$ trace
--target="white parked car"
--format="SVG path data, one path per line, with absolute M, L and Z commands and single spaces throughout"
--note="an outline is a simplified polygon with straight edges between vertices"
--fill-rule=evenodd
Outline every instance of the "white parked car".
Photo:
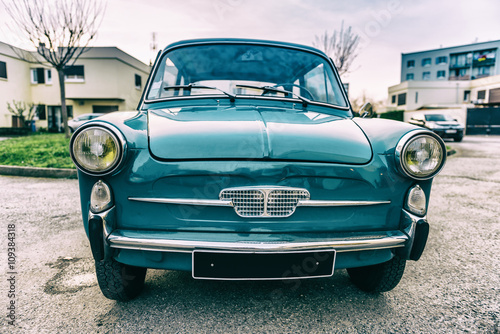
M 80 126 L 88 121 L 104 115 L 103 113 L 91 113 L 89 114 L 85 114 L 79 115 L 79 116 L 68 121 L 68 125 L 72 133 L 73 132 Z

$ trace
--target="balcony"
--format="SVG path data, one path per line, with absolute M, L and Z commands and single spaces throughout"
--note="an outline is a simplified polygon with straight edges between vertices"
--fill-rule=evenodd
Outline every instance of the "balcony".
M 474 60 L 473 65 L 473 67 L 488 66 L 494 66 L 495 64 L 495 58 L 488 59 L 488 58 L 481 61 L 479 60 Z
M 471 63 L 470 62 L 468 63 L 454 64 L 450 64 L 450 70 L 454 69 L 458 69 L 469 68 L 471 67 Z
M 469 75 L 459 76 L 454 76 L 450 75 L 448 79 L 450 81 L 463 81 L 470 80 L 470 76 Z

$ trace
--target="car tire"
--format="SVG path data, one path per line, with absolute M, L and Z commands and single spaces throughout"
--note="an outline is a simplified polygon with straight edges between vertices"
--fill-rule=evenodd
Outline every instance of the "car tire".
M 459 137 L 455 137 L 453 138 L 455 142 L 461 142 L 463 138 L 462 136 L 457 136 Z
M 366 292 L 372 292 L 376 293 L 389 291 L 396 287 L 400 281 L 403 275 L 406 263 L 406 260 L 396 255 L 390 260 L 383 263 L 370 266 L 354 268 L 348 268 L 347 270 L 352 282 L 360 289 Z
M 97 280 L 103 295 L 109 299 L 120 301 L 126 301 L 134 298 L 139 295 L 143 288 L 147 268 L 137 267 L 123 264 L 112 259 L 95 262 Z

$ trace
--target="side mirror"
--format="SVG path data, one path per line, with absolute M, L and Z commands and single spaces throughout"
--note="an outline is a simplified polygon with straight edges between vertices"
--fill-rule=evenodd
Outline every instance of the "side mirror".
M 370 118 L 374 116 L 373 108 L 372 104 L 370 102 L 366 102 L 360 109 L 359 114 L 361 118 L 365 118 L 368 117 Z

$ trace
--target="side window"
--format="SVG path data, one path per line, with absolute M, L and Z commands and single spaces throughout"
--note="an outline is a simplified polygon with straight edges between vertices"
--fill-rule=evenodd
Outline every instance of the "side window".
M 148 95 L 148 99 L 160 98 L 173 96 L 184 95 L 182 89 L 169 89 L 165 90 L 164 88 L 169 86 L 182 85 L 184 84 L 184 78 L 179 76 L 179 71 L 175 64 L 174 64 L 168 57 L 158 70 L 158 74 L 155 76 L 155 80 L 152 84 Z M 164 75 L 159 75 L 161 73 Z
M 298 94 L 304 97 L 318 101 L 330 103 L 336 103 L 337 101 L 335 93 L 332 88 L 331 81 L 334 78 L 329 78 L 329 72 L 325 71 L 324 64 L 320 64 L 308 72 L 304 76 L 304 85 L 307 90 L 313 96 L 311 96 L 306 92 L 300 91 L 305 89 L 295 87 L 294 92 L 298 89 L 299 90 Z M 337 94 L 341 94 L 338 91 Z

